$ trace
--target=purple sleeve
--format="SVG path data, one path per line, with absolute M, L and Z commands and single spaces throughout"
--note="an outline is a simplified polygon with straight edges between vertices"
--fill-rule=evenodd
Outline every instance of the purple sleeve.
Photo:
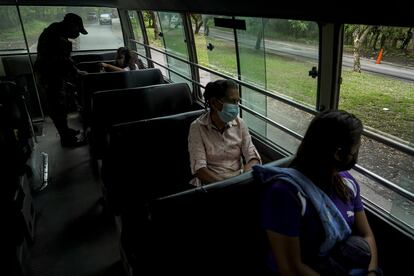
M 364 210 L 364 209 L 360 194 L 360 187 L 357 181 L 351 176 L 351 180 L 353 180 L 356 185 L 357 191 L 356 195 L 354 199 L 354 212 L 359 212 Z
M 270 230 L 287 236 L 296 237 L 300 236 L 300 231 L 301 211 L 302 207 L 298 197 L 296 188 L 283 181 L 277 181 L 269 187 L 265 194 L 262 207 L 263 209 L 263 225 L 266 230 Z
M 356 188 L 356 193 L 353 200 L 354 206 L 354 212 L 359 212 L 364 210 L 363 204 L 362 201 L 360 194 L 360 187 L 358 183 L 354 177 L 347 171 L 345 172 L 341 172 L 341 176 L 348 179 L 353 183 L 355 188 Z

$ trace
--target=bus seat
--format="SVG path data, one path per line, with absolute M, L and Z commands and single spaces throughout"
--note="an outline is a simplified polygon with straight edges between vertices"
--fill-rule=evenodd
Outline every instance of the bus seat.
M 146 258 L 134 260 L 140 262 L 130 265 L 134 267 L 150 266 L 151 269 L 159 269 L 154 275 L 165 272 L 186 275 L 213 275 L 218 274 L 239 275 L 266 275 L 266 262 L 269 250 L 266 236 L 261 223 L 261 201 L 265 187 L 255 182 L 251 171 L 235 177 L 154 200 L 148 207 L 147 221 L 138 222 L 132 215 L 123 220 L 123 229 L 122 246 L 132 252 L 131 256 L 149 252 Z M 267 164 L 266 166 L 285 166 L 290 162 L 291 156 Z M 142 229 L 140 227 L 145 224 L 146 228 Z M 138 236 L 133 232 L 143 234 Z M 179 249 L 180 255 L 176 253 Z
M 105 60 L 103 61 L 95 61 L 81 62 L 76 65 L 76 67 L 80 70 L 85 71 L 89 73 L 96 73 L 100 72 L 101 68 L 100 63 L 103 62 L 114 65 L 116 61 L 112 60 Z
M 91 100 L 93 92 L 116 89 L 128 88 L 146 86 L 164 83 L 163 75 L 159 69 L 150 68 L 152 69 L 134 70 L 132 71 L 118 72 L 92 73 L 81 76 L 81 89 L 83 112 L 83 119 L 86 127 L 89 126 L 91 111 Z
M 2 60 L 7 80 L 15 82 L 22 92 L 23 90 L 25 96 L 29 111 L 32 117 L 41 117 L 42 114 L 40 108 L 36 90 L 35 83 L 32 73 L 31 65 L 28 56 L 24 55 L 17 56 L 12 56 L 2 57 Z
M 103 158 L 102 167 L 102 178 L 106 188 L 109 204 L 117 215 L 126 210 L 136 210 L 143 206 L 149 199 L 191 188 L 188 183 L 192 177 L 190 167 L 188 149 L 188 134 L 191 123 L 205 111 L 197 110 L 184 113 L 116 125 L 111 128 L 108 150 Z
M 91 121 L 90 144 L 92 157 L 100 159 L 106 146 L 106 138 L 107 132 L 110 126 L 116 124 L 169 115 L 191 111 L 193 103 L 189 86 L 185 83 L 175 83 L 171 84 L 165 84 L 134 88 L 94 92 L 92 100 L 92 112 Z
M 75 63 L 86 62 L 100 61 L 109 60 L 113 60 L 116 54 L 116 51 L 113 51 L 109 52 L 99 53 L 89 54 L 85 54 L 73 53 L 71 57 L 72 59 Z

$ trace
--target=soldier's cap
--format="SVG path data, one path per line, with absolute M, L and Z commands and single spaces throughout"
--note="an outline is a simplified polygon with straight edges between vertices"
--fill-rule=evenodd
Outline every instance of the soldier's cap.
M 64 18 L 63 22 L 69 23 L 72 24 L 77 24 L 79 27 L 80 33 L 84 34 L 84 35 L 88 34 L 88 33 L 85 28 L 84 28 L 82 19 L 79 15 L 72 13 L 67 13 Z

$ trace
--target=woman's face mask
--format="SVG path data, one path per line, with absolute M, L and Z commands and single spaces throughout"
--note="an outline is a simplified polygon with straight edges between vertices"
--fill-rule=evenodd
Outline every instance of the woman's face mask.
M 357 162 L 358 154 L 359 153 L 357 153 L 350 156 L 353 156 L 349 159 L 348 160 L 336 161 L 336 167 L 338 171 L 347 171 L 353 168 Z
M 343 158 L 338 158 L 334 161 L 336 161 L 336 167 L 338 171 L 346 171 L 352 169 L 355 165 L 357 163 L 359 150 L 360 145 L 359 141 L 357 144 L 352 147 L 350 151 L 345 153 L 346 154 L 341 154 Z
M 239 105 L 237 104 L 226 103 L 222 103 L 223 105 L 222 110 L 217 112 L 220 118 L 223 122 L 227 123 L 233 120 L 238 116 L 239 112 Z

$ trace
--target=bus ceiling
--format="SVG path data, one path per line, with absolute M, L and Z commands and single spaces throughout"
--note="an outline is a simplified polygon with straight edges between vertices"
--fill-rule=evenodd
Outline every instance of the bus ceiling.
M 196 13 L 246 16 L 295 19 L 316 21 L 323 22 L 356 24 L 383 25 L 385 24 L 397 26 L 414 26 L 414 18 L 410 9 L 401 1 L 394 2 L 383 10 L 381 6 L 363 5 L 356 6 L 350 4 L 341 7 L 337 2 L 328 3 L 324 2 L 316 2 L 300 3 L 294 2 L 284 3 L 274 8 L 274 2 L 265 0 L 247 1 L 232 0 L 228 1 L 216 0 L 171 0 L 167 1 L 161 0 L 120 0 L 116 1 L 106 0 L 45 0 L 41 1 L 31 0 L 3 0 L 1 5 L 15 5 L 17 1 L 18 5 L 46 6 L 44 5 L 59 6 L 103 6 L 124 9 L 131 9 L 164 11 L 185 12 L 190 11 Z

